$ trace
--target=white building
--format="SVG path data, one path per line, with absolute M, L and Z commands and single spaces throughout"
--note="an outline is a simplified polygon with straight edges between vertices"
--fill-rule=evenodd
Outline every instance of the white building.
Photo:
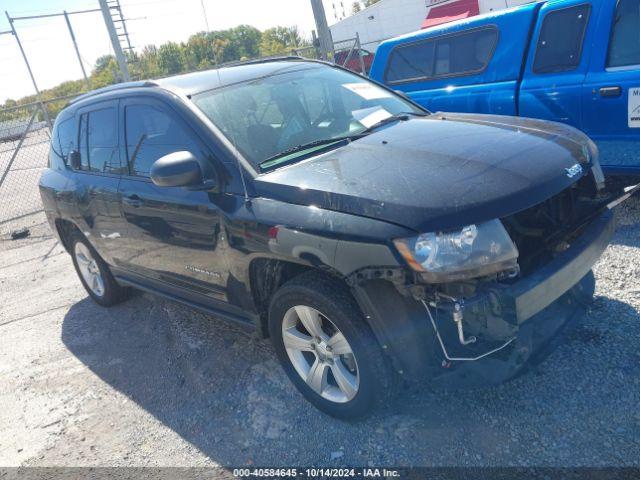
M 363 48 L 373 52 L 381 41 L 386 39 L 450 21 L 533 2 L 534 0 L 380 0 L 379 2 L 337 22 L 330 26 L 334 43 L 353 39 L 358 34 Z M 333 4 L 335 15 L 328 14 L 330 18 L 341 18 L 345 9 L 351 11 L 352 0 L 331 0 Z

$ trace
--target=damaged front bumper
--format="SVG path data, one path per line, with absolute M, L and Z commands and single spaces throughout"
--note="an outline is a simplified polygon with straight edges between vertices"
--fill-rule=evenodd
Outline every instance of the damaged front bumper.
M 595 283 L 591 269 L 608 245 L 613 234 L 615 224 L 612 212 L 607 210 L 590 223 L 567 249 L 537 271 L 511 284 L 491 282 L 481 288 L 472 296 L 463 300 L 445 296 L 418 298 L 400 295 L 390 282 L 375 280 L 354 286 L 354 293 L 384 349 L 389 352 L 397 369 L 404 377 L 415 380 L 436 379 L 451 385 L 483 385 L 500 383 L 516 375 L 528 362 L 549 352 L 558 342 L 561 330 L 583 314 L 593 295 Z

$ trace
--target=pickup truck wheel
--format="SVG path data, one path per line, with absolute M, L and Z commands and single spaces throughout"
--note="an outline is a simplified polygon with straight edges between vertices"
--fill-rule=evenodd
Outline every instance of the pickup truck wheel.
M 92 299 L 102 306 L 108 307 L 119 303 L 125 300 L 128 296 L 129 290 L 118 285 L 111 273 L 107 265 L 84 237 L 79 234 L 73 236 L 71 243 L 71 254 L 74 266 L 83 286 Z
M 364 321 L 361 311 L 346 287 L 328 277 L 311 272 L 299 276 L 288 282 L 277 291 L 271 302 L 269 317 L 269 329 L 279 360 L 288 376 L 304 397 L 322 411 L 332 416 L 344 419 L 354 419 L 371 413 L 377 405 L 391 393 L 392 375 L 390 366 L 368 324 Z

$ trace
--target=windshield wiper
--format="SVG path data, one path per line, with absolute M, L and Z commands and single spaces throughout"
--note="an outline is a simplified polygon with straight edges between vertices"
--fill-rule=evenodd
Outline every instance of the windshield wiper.
M 285 162 L 285 158 L 300 152 L 302 152 L 326 145 L 330 145 L 346 141 L 356 140 L 367 135 L 380 126 L 396 121 L 403 121 L 408 120 L 410 116 L 417 116 L 421 117 L 426 116 L 430 114 L 417 112 L 402 112 L 385 118 L 371 125 L 364 130 L 350 135 L 321 139 L 292 147 L 266 159 L 258 165 L 263 170 L 267 169 L 275 165 Z M 287 162 L 297 157 L 286 160 Z
M 301 152 L 325 145 L 331 145 L 331 144 L 354 140 L 364 136 L 363 131 L 356 134 L 330 138 L 322 139 L 317 140 L 292 147 L 262 161 L 259 166 L 264 169 L 273 166 L 269 164 L 277 164 L 277 161 L 296 153 Z

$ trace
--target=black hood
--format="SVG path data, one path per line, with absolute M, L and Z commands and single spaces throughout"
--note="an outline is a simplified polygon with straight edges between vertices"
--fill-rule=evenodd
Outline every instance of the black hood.
M 511 117 L 459 114 L 435 114 L 428 117 L 400 121 L 345 146 L 257 177 L 256 186 L 259 195 L 290 203 L 307 205 L 384 220 L 422 232 L 459 227 L 509 215 L 538 204 L 566 188 L 579 179 L 589 168 L 589 139 L 575 129 L 560 124 Z M 574 167 L 581 163 L 582 173 Z

